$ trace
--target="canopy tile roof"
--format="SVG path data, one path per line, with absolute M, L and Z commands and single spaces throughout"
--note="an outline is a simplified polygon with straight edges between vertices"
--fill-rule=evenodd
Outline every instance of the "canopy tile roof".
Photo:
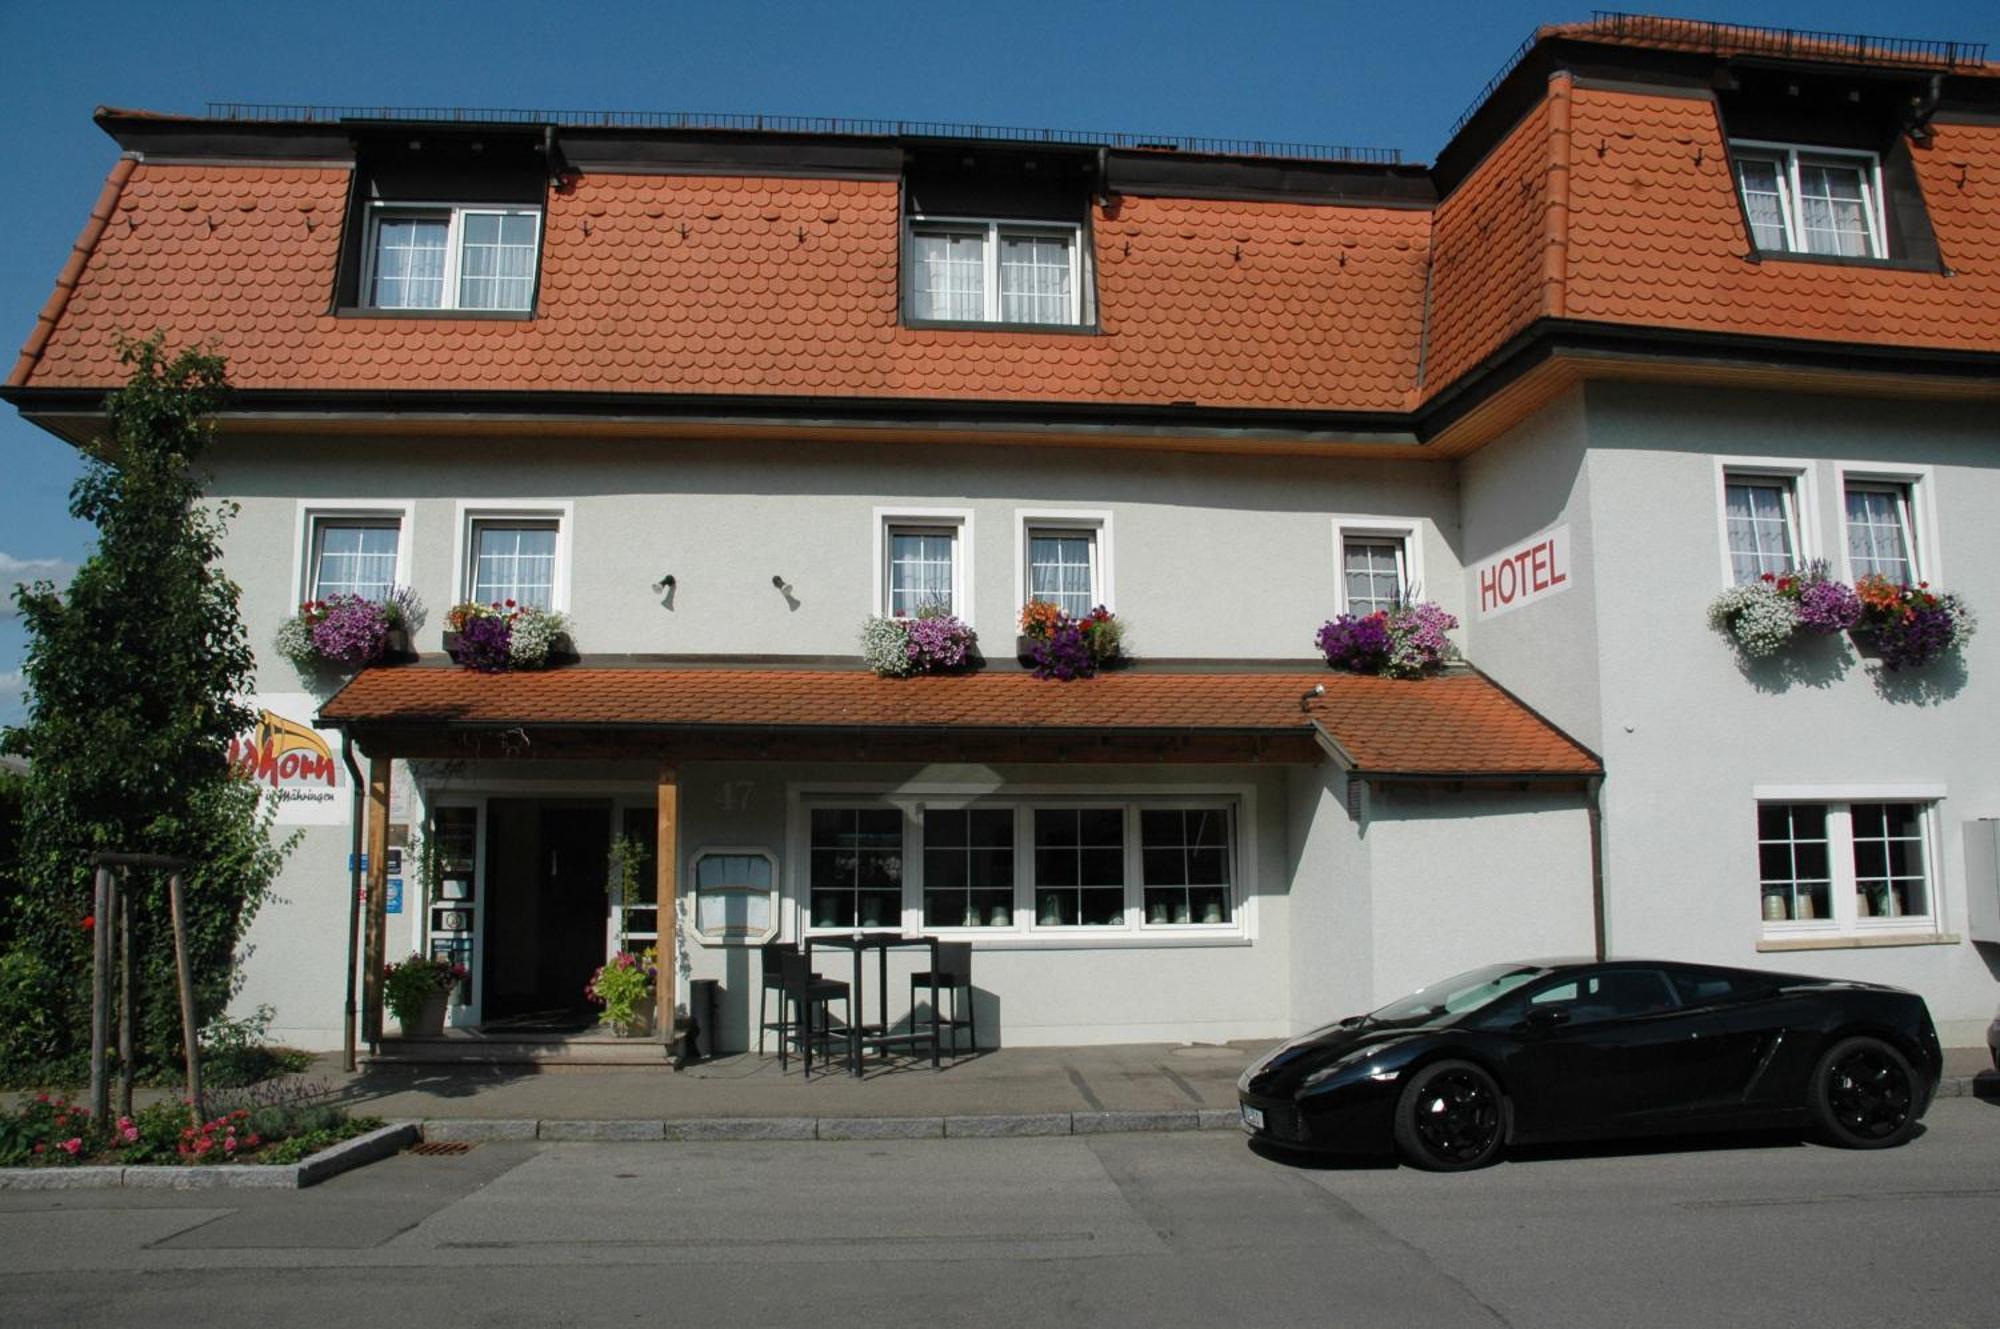
M 1485 677 L 1465 669 L 1418 681 L 1301 671 L 1230 673 L 1115 671 L 1087 681 L 1056 683 L 1011 670 L 893 680 L 856 670 L 580 666 L 543 672 L 478 673 L 453 667 L 421 665 L 370 668 L 355 677 L 321 709 L 322 724 L 385 728 L 473 728 L 524 727 L 674 730 L 1081 732 L 1128 736 L 1152 733 L 1311 735 L 1317 726 L 1359 769 L 1370 774 L 1593 775 L 1602 771 L 1595 757 Z

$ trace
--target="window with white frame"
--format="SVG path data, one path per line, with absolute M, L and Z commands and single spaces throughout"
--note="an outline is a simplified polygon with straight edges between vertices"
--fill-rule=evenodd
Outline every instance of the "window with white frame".
M 484 604 L 513 602 L 517 605 L 546 609 L 557 608 L 557 568 L 561 529 L 559 518 L 508 516 L 474 517 L 470 522 L 466 576 L 468 599 Z
M 1012 807 L 982 807 L 965 809 L 926 809 L 923 820 L 923 915 L 926 927 L 1011 927 L 1015 888 L 1015 825 Z
M 306 599 L 322 600 L 335 595 L 350 595 L 377 602 L 385 600 L 397 583 L 402 520 L 396 516 L 326 516 L 311 517 L 309 566 Z
M 1762 913 L 1767 931 L 1816 931 L 1852 932 L 1930 923 L 1935 912 L 1930 826 L 1932 802 L 1902 799 L 1874 801 L 1760 801 L 1757 810 L 1757 843 Z
M 1071 225 L 921 217 L 910 219 L 907 264 L 907 309 L 911 320 L 1073 326 L 1085 322 L 1080 227 Z
M 1236 896 L 1239 848 L 1234 841 L 1235 800 L 1223 798 L 1021 796 L 984 795 L 944 806 L 920 805 L 913 814 L 896 807 L 834 801 L 806 808 L 804 924 L 810 931 L 893 926 L 914 918 L 928 931 L 1094 937 L 1155 931 L 1241 931 Z
M 1346 611 L 1357 616 L 1392 610 L 1403 602 L 1409 582 L 1404 539 L 1392 536 L 1348 535 L 1343 538 L 1341 552 Z
M 1886 257 L 1887 250 L 1881 204 L 1881 173 L 1878 159 L 1871 154 L 1839 152 L 1789 145 L 1738 141 L 1730 145 L 1737 181 L 1756 247 L 1763 251 L 1869 258 Z
M 1791 476 L 1733 472 L 1724 474 L 1724 508 L 1727 547 L 1732 579 L 1737 584 L 1753 583 L 1767 574 L 1778 575 L 1791 570 L 1800 564 L 1797 485 Z
M 364 304 L 383 310 L 461 310 L 526 312 L 533 308 L 542 217 L 537 209 L 493 207 L 374 205 L 370 211 Z
M 914 617 L 927 613 L 963 614 L 960 604 L 959 526 L 955 524 L 929 524 L 891 521 L 884 531 L 884 610 L 891 617 Z
M 1849 478 L 1844 485 L 1846 541 L 1850 575 L 1857 578 L 1874 575 L 1899 584 L 1916 582 L 1920 577 L 1914 537 L 1910 484 Z
M 1103 601 L 1099 571 L 1099 531 L 1093 528 L 1029 524 L 1026 533 L 1026 600 L 1053 604 L 1072 617 L 1083 617 Z

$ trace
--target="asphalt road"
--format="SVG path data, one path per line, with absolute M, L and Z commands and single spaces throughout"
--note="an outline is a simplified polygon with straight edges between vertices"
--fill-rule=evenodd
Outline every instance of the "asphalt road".
M 2000 1105 L 1959 1098 L 1938 1103 L 1921 1138 L 1896 1151 L 1851 1154 L 1777 1138 L 1533 1154 L 1476 1174 L 1440 1177 L 1393 1167 L 1298 1167 L 1266 1159 L 1225 1133 L 829 1144 L 485 1144 L 459 1157 L 400 1157 L 300 1193 L 0 1192 L 0 1325 L 801 1325 L 1242 1325 L 1491 1326 L 2000 1326 Z

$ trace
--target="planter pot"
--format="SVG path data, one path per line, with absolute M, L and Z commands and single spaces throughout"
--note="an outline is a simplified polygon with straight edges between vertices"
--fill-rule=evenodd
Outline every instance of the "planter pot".
M 1024 667 L 1033 668 L 1034 662 L 1033 652 L 1036 643 L 1033 639 L 1026 636 L 1016 636 L 1016 653 L 1017 661 Z
M 448 656 L 456 662 L 459 658 L 459 651 L 460 633 L 448 630 L 443 633 L 443 646 Z
M 613 1022 L 611 1026 L 615 1036 L 633 1038 L 650 1036 L 654 1026 L 656 1010 L 656 997 L 650 995 L 635 1007 L 632 1017 L 629 1021 Z
M 1878 637 L 1873 631 L 1862 629 L 1850 629 L 1848 635 L 1857 654 L 1865 659 L 1880 659 L 1883 653 Z
M 390 629 L 386 632 L 380 663 L 401 663 L 414 660 L 416 656 L 408 629 L 399 627 Z
M 448 1008 L 448 991 L 438 991 L 431 994 L 414 1020 L 398 1020 L 400 1035 L 405 1038 L 437 1038 L 442 1036 Z

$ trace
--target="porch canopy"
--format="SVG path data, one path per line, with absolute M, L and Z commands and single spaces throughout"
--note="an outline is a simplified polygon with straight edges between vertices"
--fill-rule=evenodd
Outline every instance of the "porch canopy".
M 1012 669 L 894 680 L 853 668 L 586 664 L 546 671 L 483 674 L 441 663 L 378 667 L 361 672 L 323 706 L 319 723 L 347 731 L 371 757 L 863 761 L 1314 763 L 1328 757 L 1363 777 L 1585 779 L 1602 772 L 1596 757 L 1474 669 L 1455 668 L 1422 680 L 1396 680 L 1296 668 L 1176 669 L 1140 666 L 1064 683 Z

